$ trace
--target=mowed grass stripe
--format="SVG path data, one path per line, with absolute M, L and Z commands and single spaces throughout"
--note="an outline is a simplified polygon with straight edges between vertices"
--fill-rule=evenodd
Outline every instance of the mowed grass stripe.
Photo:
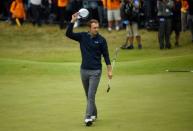
M 168 69 L 171 70 L 193 70 L 193 55 L 184 55 L 182 56 L 176 56 L 166 57 L 154 58 L 138 60 L 123 62 L 119 62 L 118 60 L 115 64 L 115 74 L 127 74 L 131 73 L 134 74 L 157 73 L 161 73 Z M 47 62 L 31 61 L 27 60 L 9 59 L 0 59 L 0 64 L 1 68 L 0 69 L 1 75 L 4 74 L 26 73 L 39 74 L 45 73 L 52 74 L 61 74 L 68 75 L 72 73 L 79 73 L 80 66 L 80 62 Z M 106 68 L 104 62 L 103 64 L 103 68 Z
M 181 72 L 183 73 L 173 73 L 165 72 L 166 69 L 192 69 L 193 65 L 193 46 L 191 42 L 191 36 L 189 32 L 182 32 L 180 40 L 181 47 L 177 48 L 174 47 L 170 50 L 159 50 L 157 36 L 157 32 L 150 32 L 145 30 L 141 30 L 143 49 L 138 51 L 136 41 L 134 41 L 135 50 L 120 50 L 115 66 L 113 76 L 111 83 L 111 91 L 107 94 L 106 92 L 108 79 L 107 79 L 105 63 L 103 66 L 103 73 L 97 94 L 97 102 L 99 114 L 97 122 L 90 128 L 86 128 L 83 122 L 86 104 L 86 100 L 82 86 L 79 73 L 81 58 L 79 46 L 76 42 L 66 38 L 64 34 L 66 30 L 59 30 L 57 26 L 45 25 L 42 28 L 34 27 L 30 24 L 26 24 L 20 28 L 14 26 L 10 26 L 8 23 L 0 22 L 0 117 L 0 131 L 84 131 L 88 130 L 97 131 L 193 131 L 193 86 L 192 81 L 193 73 Z M 118 32 L 114 31 L 110 34 L 105 28 L 100 30 L 107 40 L 109 46 L 110 56 L 112 60 L 115 49 L 124 43 L 127 32 L 123 29 Z M 75 28 L 75 31 L 88 31 L 85 27 Z M 174 35 L 172 35 L 171 40 L 172 46 L 174 43 Z
M 162 74 L 138 75 L 116 76 L 112 82 L 112 88 L 108 95 L 105 91 L 106 85 L 104 80 L 101 81 L 97 95 L 97 103 L 99 110 L 99 119 L 93 127 L 93 131 L 101 130 L 114 131 L 119 130 L 123 131 L 129 129 L 133 131 L 143 130 L 148 131 L 159 130 L 157 131 L 167 130 L 172 131 L 189 130 L 193 128 L 192 125 L 193 120 L 192 113 L 193 108 L 192 104 L 193 100 L 192 93 L 193 89 L 190 84 L 192 75 L 184 73 L 180 74 Z M 28 76 L 17 77 L 11 76 L 0 77 L 2 82 L 9 81 L 10 83 L 5 83 L 0 87 L 1 93 L 1 110 L 0 129 L 5 130 L 13 130 L 17 131 L 22 130 L 27 130 L 31 131 L 35 130 L 39 131 L 44 130 L 50 131 L 55 130 L 62 131 L 64 128 L 68 131 L 75 131 L 78 129 L 82 131 L 86 130 L 82 122 L 84 115 L 85 99 L 79 76 L 76 76 L 74 79 L 68 80 L 61 76 L 54 76 L 34 77 L 32 75 Z

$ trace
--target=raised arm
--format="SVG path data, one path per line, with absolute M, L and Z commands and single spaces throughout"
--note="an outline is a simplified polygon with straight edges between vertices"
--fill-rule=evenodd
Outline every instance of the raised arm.
M 76 13 L 72 15 L 72 18 L 70 23 L 67 28 L 66 32 L 66 36 L 74 40 L 79 41 L 80 41 L 81 37 L 81 33 L 74 33 L 73 31 L 73 27 L 76 20 L 77 22 L 78 17 L 78 13 Z

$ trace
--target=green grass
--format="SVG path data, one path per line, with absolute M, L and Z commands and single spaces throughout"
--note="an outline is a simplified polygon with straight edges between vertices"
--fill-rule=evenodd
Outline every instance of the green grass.
M 112 88 L 108 94 L 106 93 L 107 85 L 106 68 L 103 63 L 103 73 L 97 95 L 97 101 L 99 118 L 93 127 L 88 128 L 84 126 L 83 121 L 86 103 L 83 89 L 81 83 L 79 71 L 81 61 L 79 47 L 77 43 L 69 39 L 64 36 L 65 31 L 61 31 L 55 26 L 44 26 L 41 28 L 33 27 L 27 24 L 20 28 L 11 26 L 6 23 L 1 22 L 0 25 L 0 116 L 0 131 L 83 131 L 87 130 L 98 131 L 170 131 L 193 131 L 193 86 L 192 82 L 193 78 L 193 73 L 171 73 L 165 72 L 166 69 L 177 70 L 193 70 L 193 46 L 189 32 L 183 32 L 180 41 L 181 47 L 160 51 L 158 47 L 157 36 L 157 32 L 149 32 L 145 30 L 139 30 L 142 35 L 143 46 L 142 50 L 135 49 L 130 51 L 126 50 L 121 50 L 118 55 L 114 70 L 114 76 L 111 84 Z M 107 40 L 109 45 L 110 57 L 112 58 L 116 47 L 120 46 L 124 42 L 126 34 L 124 30 L 117 32 L 108 33 L 105 28 L 100 30 Z M 75 31 L 86 31 L 86 28 L 80 27 Z M 174 34 L 171 39 L 174 44 Z

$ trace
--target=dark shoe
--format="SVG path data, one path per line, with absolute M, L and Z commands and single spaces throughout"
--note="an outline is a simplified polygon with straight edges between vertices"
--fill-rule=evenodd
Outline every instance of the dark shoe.
M 178 42 L 176 42 L 175 45 L 175 47 L 179 47 L 180 46 Z
M 163 50 L 165 48 L 161 47 L 160 46 L 160 50 Z
M 127 44 L 123 44 L 120 48 L 123 49 L 127 49 Z
M 164 48 L 164 46 L 162 45 L 160 45 L 160 50 L 163 50 Z
M 60 25 L 59 27 L 62 31 L 64 29 L 64 25 Z
M 38 27 L 42 27 L 42 24 L 40 23 L 38 23 Z
M 163 50 L 165 48 L 163 44 L 159 43 L 160 50 Z
M 138 49 L 142 49 L 142 44 L 138 44 Z
M 165 48 L 170 49 L 171 49 L 171 45 L 169 44 L 168 46 L 167 44 Z
M 131 45 L 126 48 L 128 49 L 134 49 L 134 47 L 135 46 Z
M 33 26 L 36 26 L 36 22 L 34 20 L 32 23 Z
M 91 120 L 93 119 L 85 119 L 85 125 L 87 126 L 91 126 L 93 121 Z

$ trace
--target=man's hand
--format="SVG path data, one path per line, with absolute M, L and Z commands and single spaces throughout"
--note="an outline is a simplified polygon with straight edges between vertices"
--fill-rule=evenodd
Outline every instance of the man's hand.
M 111 65 L 107 65 L 107 74 L 109 79 L 112 79 L 112 66 Z
M 73 22 L 77 21 L 78 17 L 78 12 L 74 13 L 72 16 L 71 23 L 75 23 Z

